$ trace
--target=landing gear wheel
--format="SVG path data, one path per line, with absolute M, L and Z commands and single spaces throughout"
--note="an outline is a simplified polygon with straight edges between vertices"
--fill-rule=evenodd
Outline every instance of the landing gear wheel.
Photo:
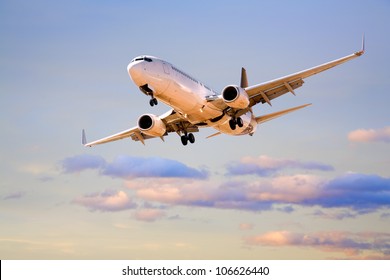
M 188 143 L 188 139 L 187 135 L 183 135 L 182 137 L 181 135 L 181 141 L 184 146 L 186 146 Z
M 240 118 L 242 117 L 238 117 L 236 120 L 237 125 L 241 128 L 241 126 L 242 128 L 244 124 L 242 119 Z
M 236 124 L 237 126 L 236 120 L 233 118 L 229 120 L 229 125 L 232 130 L 235 130 L 236 128 Z
M 186 132 L 185 134 L 181 136 L 181 141 L 184 146 L 186 146 L 188 143 L 189 141 L 191 144 L 195 143 L 195 136 L 191 133 L 187 134 Z
M 158 102 L 156 98 L 151 98 L 149 102 L 150 106 L 152 106 L 153 108 L 153 106 L 158 104 Z
M 191 133 L 189 133 L 187 139 L 188 137 L 188 141 L 192 144 L 195 143 L 195 136 Z

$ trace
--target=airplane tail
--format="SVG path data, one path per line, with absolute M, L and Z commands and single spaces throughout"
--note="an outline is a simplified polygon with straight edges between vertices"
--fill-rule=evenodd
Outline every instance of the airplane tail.
M 84 146 L 87 142 L 85 130 L 83 128 L 82 133 L 82 143 Z
M 310 103 L 308 104 L 307 104 L 291 108 L 280 111 L 265 115 L 257 117 L 256 118 L 257 124 L 263 123 L 271 120 L 281 116 L 289 113 L 303 108 L 308 106 L 313 105 Z
M 245 68 L 242 68 L 241 73 L 241 78 L 240 87 L 243 88 L 247 88 L 248 86 L 248 81 L 247 77 L 246 70 Z

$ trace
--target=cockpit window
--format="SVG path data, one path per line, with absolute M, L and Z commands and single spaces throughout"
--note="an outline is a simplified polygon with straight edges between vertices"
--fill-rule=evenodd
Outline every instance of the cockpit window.
M 132 62 L 137 61 L 143 61 L 152 62 L 152 59 L 148 57 L 138 57 L 134 59 L 133 58 Z

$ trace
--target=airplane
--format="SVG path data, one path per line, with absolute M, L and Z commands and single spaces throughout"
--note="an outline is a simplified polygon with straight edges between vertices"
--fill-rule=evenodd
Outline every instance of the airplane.
M 145 140 L 153 138 L 161 138 L 164 142 L 164 137 L 173 131 L 179 135 L 183 146 L 196 141 L 193 133 L 198 132 L 200 127 L 213 127 L 217 132 L 207 137 L 208 138 L 222 134 L 233 135 L 253 135 L 258 125 L 312 104 L 307 104 L 256 117 L 251 108 L 259 103 L 272 105 L 271 101 L 276 98 L 287 93 L 295 94 L 295 90 L 303 85 L 304 79 L 363 55 L 365 51 L 363 37 L 361 50 L 341 58 L 301 71 L 279 78 L 251 86 L 248 85 L 246 70 L 242 67 L 240 85 L 228 85 L 219 93 L 167 61 L 153 56 L 143 55 L 135 58 L 127 65 L 127 71 L 131 79 L 139 88 L 141 92 L 150 97 L 149 104 L 154 107 L 160 101 L 173 108 L 163 115 L 145 114 L 138 118 L 137 125 L 131 128 L 107 137 L 91 142 L 87 142 L 85 130 L 82 130 L 82 144 L 87 147 L 119 140 L 128 137 L 145 145 Z

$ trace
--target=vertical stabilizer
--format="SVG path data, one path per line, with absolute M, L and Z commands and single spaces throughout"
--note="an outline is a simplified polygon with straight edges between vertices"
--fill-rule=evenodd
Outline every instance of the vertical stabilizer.
M 82 143 L 84 146 L 87 142 L 85 131 L 83 128 L 82 133 Z
M 245 68 L 242 68 L 241 75 L 241 80 L 240 87 L 242 88 L 246 88 L 248 87 L 248 83 L 247 76 Z

